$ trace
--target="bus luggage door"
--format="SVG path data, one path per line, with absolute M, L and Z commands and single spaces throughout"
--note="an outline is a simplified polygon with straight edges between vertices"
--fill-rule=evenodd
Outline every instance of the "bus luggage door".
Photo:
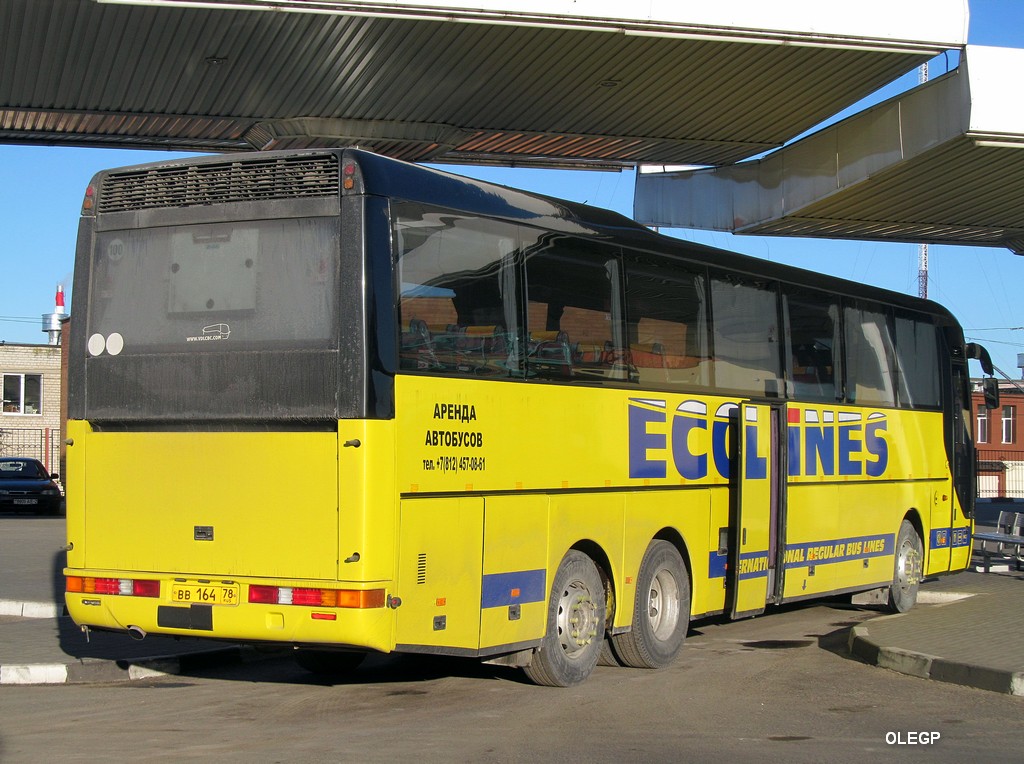
M 782 407 L 763 404 L 744 403 L 740 405 L 736 422 L 736 484 L 729 561 L 730 605 L 732 618 L 756 615 L 764 611 L 766 603 L 777 601 L 782 585 L 782 569 L 779 563 L 779 541 L 784 509 L 784 483 L 782 443 Z

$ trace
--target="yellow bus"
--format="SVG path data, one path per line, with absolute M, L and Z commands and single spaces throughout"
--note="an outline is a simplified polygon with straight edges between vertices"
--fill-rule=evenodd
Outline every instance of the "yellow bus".
M 583 681 L 598 663 L 657 668 L 675 661 L 692 618 L 761 614 L 768 605 L 848 592 L 902 611 L 914 605 L 921 577 L 965 569 L 970 557 L 974 471 L 967 358 L 977 354 L 950 313 L 934 303 L 660 236 L 614 213 L 480 182 L 347 148 L 178 160 L 101 172 L 85 193 L 74 280 L 75 312 L 69 347 L 66 607 L 82 627 L 293 646 L 300 664 L 314 671 L 349 671 L 370 651 L 467 656 L 523 669 L 539 685 L 566 686 Z

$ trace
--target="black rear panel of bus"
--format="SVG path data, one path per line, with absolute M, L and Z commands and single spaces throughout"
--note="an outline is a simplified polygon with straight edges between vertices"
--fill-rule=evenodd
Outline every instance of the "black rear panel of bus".
M 75 319 L 71 335 L 69 416 L 95 422 L 126 423 L 325 423 L 366 414 L 363 268 L 359 206 L 346 201 L 347 215 L 342 215 L 337 154 L 190 161 L 101 173 L 93 183 L 96 215 L 83 215 L 75 277 Z

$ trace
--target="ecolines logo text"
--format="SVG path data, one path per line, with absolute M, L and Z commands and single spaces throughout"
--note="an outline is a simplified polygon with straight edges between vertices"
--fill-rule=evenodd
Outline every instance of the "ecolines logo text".
M 731 441 L 739 407 L 734 403 L 723 403 L 712 411 L 705 401 L 684 400 L 671 413 L 666 399 L 631 399 L 628 407 L 629 473 L 631 478 L 666 478 L 671 467 L 678 476 L 688 480 L 707 478 L 711 469 L 720 477 L 729 479 L 732 468 Z M 882 476 L 888 464 L 887 416 L 879 411 L 870 413 L 795 408 L 788 410 L 788 476 Z M 746 409 L 751 421 L 744 422 L 745 475 L 749 480 L 767 477 L 766 444 L 759 445 L 759 438 L 767 440 L 767 422 L 756 422 L 757 409 Z

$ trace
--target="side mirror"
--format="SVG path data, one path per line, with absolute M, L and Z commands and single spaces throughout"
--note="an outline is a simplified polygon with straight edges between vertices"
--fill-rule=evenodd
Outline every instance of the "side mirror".
M 59 474 L 57 473 L 51 473 L 50 476 L 50 478 L 54 480 L 58 480 L 59 478 Z
M 999 391 L 998 380 L 993 377 L 988 377 L 982 380 L 982 385 L 985 407 L 990 410 L 995 409 L 999 407 Z
M 976 343 L 968 343 L 965 348 L 967 358 L 975 359 L 980 362 L 983 372 L 990 377 L 994 374 L 994 368 L 989 354 L 986 348 Z

